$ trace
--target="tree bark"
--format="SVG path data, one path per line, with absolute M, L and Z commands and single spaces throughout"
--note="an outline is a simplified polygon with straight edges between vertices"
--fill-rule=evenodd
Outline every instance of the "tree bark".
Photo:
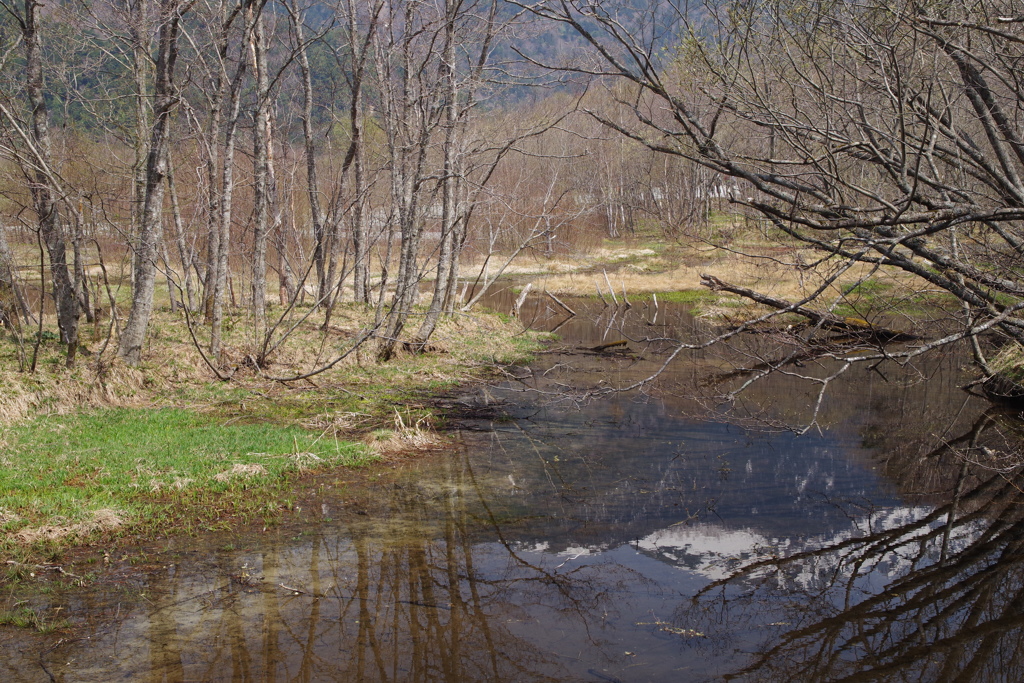
M 35 168 L 31 173 L 33 179 L 31 193 L 41 233 L 49 255 L 53 292 L 61 338 L 67 346 L 67 366 L 73 365 L 78 345 L 78 331 L 80 312 L 78 293 L 72 279 L 67 259 L 67 244 L 65 230 L 58 206 L 59 189 L 54 181 L 51 156 L 48 114 L 44 91 L 42 64 L 42 45 L 39 23 L 41 3 L 36 0 L 25 0 L 25 12 L 23 31 L 25 46 L 26 90 L 32 112 L 31 138 L 34 146 Z
M 456 203 L 456 188 L 458 184 L 458 173 L 456 157 L 456 140 L 458 117 L 455 42 L 455 20 L 458 0 L 447 0 L 446 5 L 445 39 L 440 68 L 444 94 L 444 127 L 442 183 L 442 204 L 441 231 L 435 282 L 430 306 L 416 335 L 414 350 L 421 351 L 433 333 L 444 308 L 445 300 L 448 295 L 452 271 L 451 267 L 455 244 L 455 235 L 459 218 Z
M 255 325 L 254 336 L 258 347 L 264 347 L 267 326 L 266 315 L 266 256 L 268 235 L 272 229 L 271 218 L 274 206 L 274 186 L 270 89 L 267 60 L 267 49 L 262 6 L 251 6 L 251 11 L 257 15 L 252 19 L 253 30 L 251 37 L 253 67 L 256 84 L 256 105 L 254 113 L 254 236 L 251 279 L 253 316 Z
M 159 245 L 162 237 L 162 214 L 170 128 L 170 115 L 176 101 L 174 89 L 174 70 L 178 52 L 181 12 L 181 0 L 160 0 L 160 15 L 159 44 L 154 83 L 154 115 L 146 164 L 146 184 L 136 257 L 135 280 L 131 309 L 120 339 L 118 355 L 131 365 L 141 361 L 142 349 L 153 307 Z
M 296 56 L 300 69 L 303 97 L 303 107 L 301 116 L 306 167 L 306 192 L 309 204 L 314 245 L 313 258 L 317 281 L 318 300 L 322 299 L 328 286 L 326 261 L 328 245 L 326 243 L 325 218 L 321 202 L 318 175 L 318 166 L 313 128 L 313 101 L 312 78 L 308 55 L 302 16 L 295 3 L 285 3 L 291 23 L 296 45 Z
M 195 256 L 193 247 L 186 245 L 184 225 L 182 219 L 179 199 L 171 159 L 168 157 L 168 190 L 170 197 L 172 212 L 172 225 L 174 226 L 175 240 L 182 269 L 183 304 L 190 312 L 195 311 L 195 287 L 193 277 L 193 270 L 195 266 Z
M 225 298 L 230 289 L 229 260 L 231 241 L 231 224 L 235 183 L 234 172 L 234 160 L 237 132 L 241 108 L 241 94 L 247 60 L 240 55 L 236 72 L 233 76 L 228 95 L 228 113 L 225 125 L 220 190 L 217 213 L 218 219 L 218 250 L 214 266 L 211 326 L 210 354 L 215 363 L 221 354 Z M 252 28 L 251 21 L 247 21 L 242 42 L 242 46 L 249 44 Z

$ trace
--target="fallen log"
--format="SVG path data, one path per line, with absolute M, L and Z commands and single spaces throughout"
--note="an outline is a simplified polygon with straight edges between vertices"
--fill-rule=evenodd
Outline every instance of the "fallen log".
M 620 340 L 612 342 L 601 344 L 590 348 L 591 351 L 604 351 L 612 348 L 619 347 L 624 347 L 628 344 L 628 340 Z
M 576 316 L 577 314 L 574 310 L 567 305 L 549 291 L 545 290 L 545 292 L 551 299 L 568 313 L 572 316 Z
M 513 305 L 513 315 L 518 318 L 520 315 L 521 308 L 526 299 L 533 284 L 532 282 L 528 282 Z
M 722 291 L 729 292 L 781 311 L 791 312 L 806 318 L 815 325 L 827 330 L 840 330 L 861 336 L 869 336 L 880 341 L 911 341 L 921 338 L 917 335 L 901 332 L 878 326 L 860 318 L 839 316 L 829 313 L 824 313 L 752 290 L 727 283 L 714 276 L 701 274 L 701 284 L 713 291 Z

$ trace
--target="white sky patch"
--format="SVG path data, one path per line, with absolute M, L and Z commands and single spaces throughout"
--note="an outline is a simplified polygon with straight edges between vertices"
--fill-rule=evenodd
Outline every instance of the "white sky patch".
M 899 507 L 879 511 L 855 521 L 851 526 L 830 536 L 805 539 L 770 537 L 751 529 L 730 529 L 711 524 L 677 525 L 658 530 L 639 540 L 635 545 L 640 550 L 660 556 L 673 564 L 714 580 L 726 578 L 740 566 L 756 560 L 776 556 L 781 557 L 801 551 L 824 547 L 858 536 L 894 528 L 915 522 L 931 512 L 930 507 Z M 926 533 L 926 529 L 910 536 Z M 898 556 L 891 559 L 898 562 Z

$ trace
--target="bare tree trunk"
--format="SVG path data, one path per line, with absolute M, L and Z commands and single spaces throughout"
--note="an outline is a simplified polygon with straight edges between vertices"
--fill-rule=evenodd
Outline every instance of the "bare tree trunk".
M 326 262 L 328 245 L 326 244 L 325 221 L 318 183 L 318 168 L 313 130 L 312 111 L 313 102 L 312 79 L 308 56 L 302 16 L 295 3 L 285 3 L 290 19 L 295 39 L 297 60 L 299 64 L 303 91 L 302 129 L 306 164 L 306 185 L 314 243 L 313 257 L 317 280 L 318 300 L 322 300 L 328 287 Z
M 176 244 L 183 272 L 183 305 L 187 306 L 188 311 L 195 311 L 195 288 L 192 275 L 195 264 L 195 257 L 194 250 L 186 245 L 180 206 L 172 163 L 169 156 L 168 161 L 168 189 L 170 196 Z
M 220 250 L 219 190 L 218 181 L 220 174 L 220 167 L 217 160 L 220 155 L 219 137 L 222 123 L 220 102 L 223 95 L 222 87 L 219 87 L 214 104 L 210 108 L 210 127 L 207 133 L 207 156 L 206 160 L 207 182 L 207 235 L 205 268 L 203 280 L 203 314 L 206 322 L 212 323 L 214 299 L 218 270 L 218 262 Z
M 73 365 L 78 344 L 78 328 L 80 313 L 78 294 L 72 280 L 67 261 L 65 232 L 57 204 L 58 189 L 52 175 L 48 113 L 44 94 L 39 16 L 41 4 L 36 0 L 25 0 L 25 15 L 23 27 L 25 46 L 26 89 L 32 111 L 32 142 L 35 147 L 36 167 L 33 172 L 32 199 L 39 221 L 39 227 L 48 252 L 54 290 L 53 294 L 62 341 L 67 345 L 67 366 Z
M 297 292 L 297 286 L 294 272 L 287 254 L 287 241 L 285 237 L 283 221 L 278 221 L 276 228 L 273 233 L 275 249 L 277 253 L 279 280 L 279 302 L 283 307 L 295 299 Z
M 220 142 L 223 119 L 222 105 L 228 89 L 227 66 L 228 40 L 230 25 L 227 1 L 221 0 L 220 9 L 221 30 L 218 35 L 216 73 L 213 77 L 215 86 L 208 103 L 209 121 L 205 142 L 206 152 L 207 198 L 207 251 L 203 284 L 203 312 L 206 322 L 212 325 L 221 251 L 220 189 L 218 180 L 221 176 L 220 170 L 224 160 Z
M 455 223 L 453 233 L 454 249 L 449 263 L 448 286 L 444 301 L 444 310 L 446 314 L 453 314 L 459 302 L 458 278 L 461 256 L 467 237 L 467 228 L 469 216 L 468 212 L 463 216 L 461 211 L 459 218 Z
M 419 8 L 413 2 L 402 5 L 404 34 L 396 35 L 393 28 L 385 37 L 387 41 L 377 46 L 377 69 L 381 84 L 381 101 L 387 136 L 391 178 L 391 198 L 394 205 L 401 237 L 399 265 L 391 308 L 385 322 L 385 329 L 378 351 L 378 359 L 390 360 L 415 302 L 420 275 L 418 257 L 423 227 L 421 197 L 426 177 L 427 154 L 438 120 L 440 94 L 428 82 L 430 70 L 424 68 L 433 55 L 417 51 L 416 31 L 409 31 L 417 24 Z M 398 57 L 398 64 L 388 62 L 393 57 Z
M 353 273 L 354 301 L 362 303 L 369 303 L 370 294 L 369 287 L 369 263 L 370 259 L 369 246 L 369 237 L 365 219 L 364 207 L 365 199 L 364 152 L 361 143 L 357 149 L 353 167 L 353 183 L 354 201 L 351 212 L 351 224 L 354 260 Z M 362 126 L 361 119 L 362 113 L 361 106 L 357 113 L 360 120 L 357 125 Z
M 234 157 L 240 111 L 242 83 L 246 67 L 246 59 L 240 58 L 230 88 L 221 173 L 221 182 L 218 211 L 219 227 L 218 250 L 215 262 L 211 325 L 210 354 L 216 363 L 221 353 L 225 298 L 230 286 L 229 259 L 231 240 L 230 235 L 233 204 L 234 182 Z M 242 45 L 248 44 L 252 28 L 251 24 L 247 23 Z
M 131 67 L 134 84 L 135 125 L 133 145 L 134 149 L 131 217 L 128 240 L 132 256 L 133 287 L 137 285 L 134 278 L 138 271 L 138 248 L 147 181 L 148 144 L 151 131 L 150 122 L 151 111 L 148 93 L 152 67 L 150 33 L 150 0 L 137 0 L 129 5 L 130 22 L 129 28 L 132 45 Z
M 358 302 L 369 303 L 369 246 L 363 210 L 365 186 L 364 173 L 364 153 L 362 141 L 363 123 L 362 85 L 369 45 L 370 36 L 368 34 L 362 43 L 351 85 L 350 123 L 354 153 L 353 165 L 354 199 L 352 210 L 352 238 L 354 255 L 353 276 L 354 299 Z M 354 0 L 347 0 L 348 28 L 351 45 L 355 46 L 358 33 L 356 7 Z M 374 30 L 376 17 L 379 13 L 382 3 L 378 1 L 373 16 L 374 20 L 371 24 L 369 31 Z
M 444 310 L 445 300 L 448 294 L 458 217 L 456 202 L 457 171 L 455 158 L 457 114 L 457 90 L 455 60 L 455 11 L 458 3 L 452 0 L 446 0 L 446 14 L 445 39 L 441 64 L 441 78 L 445 92 L 444 97 L 444 115 L 445 135 L 443 144 L 442 209 L 440 245 L 432 299 L 426 315 L 416 335 L 415 350 L 422 350 L 435 329 L 440 316 Z
M 80 202 L 79 210 L 74 213 L 74 228 L 72 238 L 73 263 L 74 271 L 74 286 L 77 299 L 79 303 L 79 311 L 84 311 L 87 323 L 92 323 L 94 315 L 89 298 L 89 288 L 85 270 L 84 257 L 82 250 L 82 246 L 84 226 Z
M 256 84 L 256 107 L 254 113 L 254 236 L 251 279 L 252 295 L 252 307 L 255 325 L 254 336 L 258 347 L 263 345 L 267 327 L 266 314 L 266 262 L 267 240 L 271 228 L 270 223 L 274 202 L 274 180 L 272 168 L 272 136 L 270 90 L 266 53 L 267 48 L 262 7 L 251 7 L 251 11 L 257 14 L 251 19 L 253 28 L 251 38 L 253 67 Z
M 295 195 L 290 185 L 286 194 L 290 202 L 290 208 L 288 214 L 288 221 L 290 233 L 286 233 L 285 223 L 282 217 L 277 222 L 277 227 L 274 233 L 275 247 L 278 256 L 279 290 L 280 303 L 283 307 L 295 301 L 299 295 L 297 279 L 288 254 L 288 239 L 289 235 L 298 242 L 298 232 L 295 222 Z M 301 244 L 298 249 L 301 251 Z
M 176 283 L 174 275 L 174 270 L 172 266 L 166 240 L 161 240 L 160 245 L 160 253 L 164 265 L 166 285 L 168 290 L 169 305 L 172 313 L 176 312 L 179 307 L 184 307 L 183 301 L 179 301 L 180 297 L 176 294 Z
M 174 81 L 174 69 L 177 56 L 177 44 L 180 28 L 180 0 L 161 0 L 160 13 L 159 45 L 154 84 L 154 118 L 150 137 L 149 152 L 146 165 L 146 187 L 136 259 L 135 280 L 131 309 L 119 343 L 118 355 L 130 364 L 137 364 L 141 359 L 142 348 L 153 307 L 153 299 L 157 269 L 158 248 L 161 240 L 161 223 L 164 193 L 163 179 L 166 174 L 169 137 L 170 115 L 175 102 Z

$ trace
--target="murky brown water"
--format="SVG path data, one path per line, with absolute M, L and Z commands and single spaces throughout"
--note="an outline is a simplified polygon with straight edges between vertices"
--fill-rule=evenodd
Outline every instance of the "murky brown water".
M 74 640 L 44 642 L 6 631 L 0 679 L 14 681 L 193 681 L 276 680 L 363 681 L 531 681 L 872 680 L 1022 681 L 1024 605 L 1024 494 L 1016 463 L 1000 455 L 1018 445 L 1017 423 L 957 389 L 962 361 L 953 355 L 915 368 L 856 369 L 833 385 L 819 412 L 820 427 L 800 436 L 768 425 L 807 423 L 817 387 L 787 376 L 756 384 L 735 404 L 735 421 L 704 419 L 697 414 L 726 384 L 701 382 L 723 365 L 709 352 L 679 358 L 657 388 L 588 400 L 570 387 L 598 389 L 644 377 L 662 362 L 664 342 L 631 343 L 632 355 L 545 354 L 516 381 L 455 398 L 483 411 L 466 418 L 450 453 L 398 468 L 358 490 L 332 484 L 298 514 L 305 521 L 263 533 L 173 540 L 153 548 L 146 567 L 124 567 L 92 590 L 66 598 L 65 612 L 92 615 Z M 620 338 L 685 336 L 696 323 L 673 306 L 657 313 L 637 307 L 627 314 L 596 309 L 559 327 L 566 345 L 592 346 Z M 548 329 L 562 322 L 556 306 L 535 298 L 523 314 Z M 830 368 L 810 365 L 799 372 L 822 377 Z M 485 410 L 496 401 L 504 404 L 505 419 Z

